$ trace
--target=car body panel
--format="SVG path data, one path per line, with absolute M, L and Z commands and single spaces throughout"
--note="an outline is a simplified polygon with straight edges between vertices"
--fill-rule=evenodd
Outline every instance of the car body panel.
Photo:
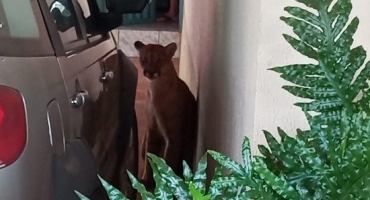
M 46 48 L 44 54 L 31 57 L 24 55 L 13 57 L 0 56 L 0 86 L 7 86 L 18 90 L 24 99 L 27 122 L 27 144 L 22 154 L 18 160 L 9 166 L 0 169 L 0 200 L 11 200 L 78 200 L 75 189 L 93 200 L 103 200 L 108 198 L 98 178 L 98 174 L 106 180 L 121 190 L 129 197 L 133 198 L 135 194 L 125 171 L 130 170 L 133 174 L 137 175 L 138 154 L 137 127 L 134 105 L 137 82 L 137 69 L 126 56 L 117 47 L 112 35 L 109 31 L 86 39 L 86 45 L 76 50 L 65 51 L 45 0 L 29 0 L 34 4 L 39 3 L 39 7 L 35 11 L 40 32 L 43 33 L 40 41 L 43 45 L 25 48 Z M 73 107 L 71 101 L 76 93 L 85 91 L 88 97 L 81 107 Z M 101 76 L 107 71 L 114 73 L 113 80 L 104 81 Z M 44 20 L 40 19 L 41 15 L 40 7 Z M 26 53 L 33 53 L 27 49 Z M 48 34 L 44 34 L 46 29 Z
M 27 121 L 27 143 L 23 153 L 19 159 L 11 165 L 0 170 L 0 180 L 7 180 L 5 181 L 0 181 L 0 199 L 41 199 L 43 190 L 41 189 L 49 177 L 47 171 L 50 171 L 51 157 L 51 153 L 53 149 L 50 142 L 50 131 L 48 123 L 47 108 L 50 102 L 55 101 L 64 109 L 60 109 L 62 116 L 67 116 L 69 111 L 64 108 L 69 108 L 67 96 L 62 75 L 57 61 L 55 57 L 35 58 L 16 58 L 2 57 L 0 63 L 0 85 L 6 86 L 17 89 L 24 99 Z M 63 129 L 55 130 L 51 133 L 58 138 L 63 138 L 64 133 L 63 130 L 68 130 L 70 126 L 69 120 L 61 119 Z M 49 115 L 59 115 L 59 113 L 50 113 L 55 111 L 49 110 Z
M 53 153 L 58 157 L 62 157 L 65 152 L 65 137 L 64 135 L 65 131 L 63 126 L 63 122 L 61 112 L 60 106 L 58 102 L 59 101 L 53 100 L 48 104 L 47 109 L 47 118 L 49 131 L 50 143 L 53 149 Z M 59 134 L 60 132 L 64 134 Z
M 66 136 L 66 140 L 77 138 L 82 138 L 90 147 L 99 167 L 101 176 L 108 181 L 129 195 L 133 193 L 130 183 L 126 173 L 126 169 L 130 169 L 133 174 L 137 174 L 137 137 L 137 133 L 132 132 L 132 125 L 134 121 L 134 108 L 135 94 L 137 82 L 137 71 L 135 67 L 127 57 L 122 52 L 116 50 L 114 42 L 110 39 L 85 51 L 81 52 L 70 57 L 59 57 L 58 59 L 64 75 L 68 94 L 70 97 L 78 91 L 86 91 L 89 96 L 83 107 L 72 109 L 71 114 L 73 117 L 71 121 L 72 126 L 71 135 Z M 105 82 L 101 79 L 104 72 L 113 72 L 113 79 Z M 86 68 L 80 67 L 91 65 Z
M 44 199 L 61 200 L 80 200 L 76 194 L 74 190 L 78 191 L 93 200 L 108 200 L 106 193 L 97 176 L 99 170 L 97 166 L 94 158 L 84 141 L 78 139 L 76 140 L 66 142 L 66 151 L 64 157 L 53 156 L 51 167 L 51 179 L 48 181 L 51 185 L 51 194 Z
M 64 77 L 65 83 L 67 89 L 68 97 L 70 97 L 77 92 L 81 92 L 78 90 L 87 90 L 89 94 L 89 101 L 86 103 L 94 102 L 98 100 L 100 92 L 103 90 L 103 85 L 100 81 L 100 76 L 102 72 L 102 66 L 101 60 L 111 52 L 115 50 L 115 46 L 113 40 L 109 39 L 97 45 L 87 49 L 84 51 L 69 56 L 57 57 Z M 72 139 L 82 137 L 82 121 L 83 117 L 81 109 L 71 109 L 72 114 L 70 115 L 74 117 L 69 119 L 73 125 L 71 130 L 66 135 L 66 139 Z M 117 79 L 120 77 L 116 77 Z

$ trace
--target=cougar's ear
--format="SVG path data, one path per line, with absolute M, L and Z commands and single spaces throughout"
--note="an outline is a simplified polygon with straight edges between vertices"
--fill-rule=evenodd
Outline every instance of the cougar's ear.
M 135 47 L 138 51 L 147 45 L 144 44 L 140 41 L 136 41 L 134 44 Z
M 165 49 L 166 55 L 170 58 L 172 58 L 174 56 L 177 49 L 177 47 L 176 43 L 172 43 L 170 44 L 165 47 Z

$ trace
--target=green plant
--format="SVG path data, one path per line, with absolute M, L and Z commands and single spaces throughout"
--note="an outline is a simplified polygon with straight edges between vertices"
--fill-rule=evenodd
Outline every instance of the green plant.
M 361 45 L 352 49 L 353 41 L 353 37 L 359 25 L 359 20 L 356 16 L 348 24 L 349 18 L 352 8 L 351 0 L 295 0 L 314 10 L 317 14 L 298 7 L 286 7 L 285 10 L 292 16 L 280 18 L 287 24 L 292 27 L 295 34 L 298 38 L 285 34 L 284 35 L 285 40 L 296 50 L 303 55 L 312 59 L 313 63 L 301 64 L 295 64 L 281 67 L 277 67 L 270 69 L 281 74 L 282 78 L 294 84 L 295 85 L 285 85 L 283 88 L 295 96 L 311 100 L 311 102 L 301 102 L 294 104 L 300 107 L 306 112 L 315 112 L 320 114 L 311 117 L 320 121 L 323 126 L 333 122 L 339 123 L 342 110 L 344 109 L 351 114 L 357 113 L 360 109 L 370 113 L 369 100 L 365 90 L 368 89 L 367 78 L 370 72 L 370 61 L 362 68 L 366 58 L 366 52 Z M 358 99 L 361 94 L 364 98 Z M 334 133 L 338 133 L 336 128 Z
M 293 200 L 300 199 L 314 200 L 319 199 L 367 199 L 370 192 L 370 134 L 370 117 L 364 117 L 362 113 L 349 116 L 344 111 L 340 123 L 343 135 L 349 136 L 345 147 L 341 146 L 339 141 L 335 135 L 330 135 L 330 130 L 338 125 L 331 125 L 324 129 L 328 144 L 328 150 L 323 158 L 317 152 L 306 133 L 298 130 L 297 138 L 290 137 L 279 128 L 279 133 L 282 140 L 278 142 L 266 132 L 266 138 L 271 149 L 264 157 L 255 156 L 253 161 L 250 151 L 249 140 L 245 138 L 242 151 L 244 165 L 240 164 L 216 151 L 207 151 L 220 165 L 216 169 L 210 187 L 206 191 L 206 170 L 207 162 L 206 155 L 202 158 L 194 175 L 185 167 L 183 180 L 174 174 L 171 168 L 167 166 L 163 159 L 150 154 L 150 161 L 155 167 L 154 174 L 157 185 L 154 195 L 149 192 L 131 174 L 130 176 L 134 188 L 138 190 L 143 199 L 171 199 L 175 198 L 187 200 L 240 199 L 289 199 Z M 121 193 L 102 180 L 112 199 L 126 199 Z M 230 172 L 226 175 L 221 173 L 224 168 Z M 270 162 L 272 157 L 281 164 Z
M 99 178 L 108 195 L 110 199 L 111 200 L 127 200 L 129 199 L 125 197 L 124 194 L 114 187 L 108 183 L 103 179 L 99 176 Z M 84 195 L 77 191 L 75 191 L 75 192 L 81 200 L 88 200 L 90 199 L 84 196 Z
M 293 200 L 302 199 L 312 200 L 351 199 L 370 199 L 370 113 L 367 77 L 370 71 L 370 61 L 364 65 L 366 58 L 366 52 L 361 46 L 353 48 L 353 36 L 357 29 L 360 20 L 356 17 L 349 21 L 352 5 L 350 0 L 295 0 L 306 7 L 286 7 L 285 10 L 292 16 L 280 19 L 293 28 L 295 36 L 283 35 L 287 42 L 295 49 L 303 55 L 312 59 L 313 63 L 305 64 L 297 64 L 272 68 L 271 70 L 280 73 L 282 78 L 292 83 L 283 87 L 287 91 L 296 96 L 310 100 L 310 102 L 301 102 L 297 104 L 305 113 L 310 126 L 309 130 L 297 130 L 296 136 L 292 137 L 279 127 L 277 131 L 280 137 L 280 142 L 269 131 L 264 131 L 268 146 L 258 146 L 262 156 L 251 156 L 249 139 L 244 140 L 242 151 L 243 164 L 238 163 L 230 158 L 218 152 L 209 150 L 201 160 L 195 173 L 184 163 L 183 179 L 176 175 L 168 165 L 162 159 L 150 154 L 149 161 L 153 169 L 156 186 L 154 194 L 149 192 L 130 173 L 130 177 L 134 188 L 138 190 L 143 199 L 185 199 L 202 200 L 235 199 L 289 199 Z M 211 156 L 219 164 L 216 168 L 208 189 L 206 185 L 207 155 Z

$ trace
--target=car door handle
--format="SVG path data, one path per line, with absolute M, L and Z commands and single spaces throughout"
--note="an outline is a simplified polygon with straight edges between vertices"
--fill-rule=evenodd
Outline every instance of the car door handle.
M 110 70 L 104 70 L 101 75 L 100 80 L 102 83 L 103 83 L 113 80 L 114 76 L 114 72 Z
M 86 100 L 89 96 L 88 92 L 86 91 L 83 91 L 79 92 L 75 93 L 77 94 L 72 95 L 70 102 L 72 106 L 73 107 L 77 108 L 83 106 L 85 104 Z

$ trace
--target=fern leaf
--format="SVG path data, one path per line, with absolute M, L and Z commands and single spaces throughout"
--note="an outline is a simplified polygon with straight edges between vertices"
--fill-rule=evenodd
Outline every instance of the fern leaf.
M 192 172 L 190 167 L 189 166 L 186 162 L 187 161 L 183 161 L 183 174 L 185 181 L 186 184 L 188 184 L 193 180 L 193 176 L 194 176 Z
M 268 170 L 266 165 L 264 163 L 262 159 L 256 158 L 256 160 L 253 167 L 254 169 L 263 180 L 275 191 L 284 198 L 293 200 L 298 199 L 300 199 L 300 196 L 294 188 L 290 186 L 286 180 L 273 174 L 272 172 Z
M 320 28 L 323 28 L 324 26 L 324 24 L 322 23 L 317 15 L 311 12 L 298 7 L 294 7 L 288 6 L 289 7 L 285 7 L 284 10 L 297 18 L 301 20 L 306 21 Z
M 324 120 L 326 125 L 332 121 L 339 122 L 341 110 L 346 109 L 353 114 L 361 107 L 364 111 L 366 108 L 361 101 L 355 101 L 355 98 L 369 86 L 366 82 L 370 70 L 369 63 L 361 72 L 361 69 L 366 59 L 366 52 L 361 46 L 352 48 L 353 42 L 353 37 L 359 25 L 359 19 L 356 17 L 350 20 L 350 14 L 352 10 L 352 5 L 350 0 L 295 0 L 315 10 L 319 14 L 297 7 L 286 7 L 285 10 L 292 16 L 285 16 L 280 19 L 293 28 L 294 36 L 283 34 L 286 41 L 296 50 L 303 55 L 312 59 L 314 64 L 294 64 L 281 67 L 272 68 L 272 70 L 279 73 L 282 78 L 294 84 L 290 86 L 283 86 L 284 89 L 296 96 L 313 100 L 309 103 L 305 102 L 296 103 L 306 112 L 316 112 L 320 115 L 311 118 Z
M 276 156 L 280 155 L 281 154 L 283 150 L 280 144 L 274 137 L 270 132 L 264 130 L 263 132 L 264 134 L 269 147 L 270 148 L 272 153 Z
M 296 50 L 303 55 L 313 59 L 317 60 L 319 57 L 318 53 L 310 46 L 306 43 L 291 36 L 286 34 L 283 34 L 284 39 Z
M 235 199 L 237 198 L 238 194 L 238 187 L 232 186 L 233 187 L 228 187 L 224 193 L 223 198 L 224 200 Z
M 323 32 L 319 28 L 314 26 L 309 23 L 304 21 L 305 20 L 300 20 L 296 18 L 290 17 L 281 17 L 280 19 L 290 26 L 293 27 L 293 31 L 296 35 L 300 36 L 301 41 L 305 42 L 307 44 L 312 47 L 316 49 L 320 48 L 320 46 L 325 38 L 322 33 Z
M 215 151 L 209 150 L 208 152 L 212 157 L 215 160 L 222 166 L 230 171 L 237 176 L 241 177 L 245 177 L 246 175 L 246 173 L 242 165 L 236 162 L 230 158 L 221 154 L 221 153 Z
M 251 180 L 244 179 L 238 178 L 240 177 L 230 176 L 222 176 L 224 177 L 220 177 L 213 180 L 211 184 L 213 184 L 217 187 L 226 188 L 230 187 L 243 186 L 249 186 Z
M 202 157 L 198 164 L 197 169 L 194 175 L 193 181 L 195 188 L 196 188 L 202 191 L 201 192 L 205 193 L 206 183 L 206 179 L 207 179 L 206 175 L 207 163 L 207 153 L 205 153 Z
M 210 186 L 208 192 L 209 195 L 211 195 L 211 200 L 215 200 L 216 199 L 220 196 L 222 195 L 222 189 L 223 187 L 218 184 L 216 180 L 221 177 L 222 177 L 222 168 L 221 166 L 217 166 L 215 169 L 213 177 L 211 181 Z
M 295 105 L 299 107 L 301 107 L 304 112 L 315 111 L 313 112 L 323 113 L 335 110 L 340 110 L 342 107 L 342 103 L 340 98 L 336 97 L 334 98 L 327 98 L 313 101 L 309 103 L 296 103 Z
M 168 187 L 165 179 L 163 179 L 161 174 L 158 170 L 158 168 L 153 162 L 151 159 L 148 159 L 148 161 L 150 165 L 153 172 L 153 177 L 156 184 L 156 186 L 154 192 L 156 199 L 167 200 L 172 200 L 173 198 L 171 191 Z
M 153 154 L 148 153 L 148 156 L 151 161 L 157 166 L 157 169 L 160 174 L 167 184 L 167 185 L 171 190 L 172 194 L 176 196 L 176 198 L 181 199 L 190 199 L 190 194 L 187 186 L 184 181 L 175 174 L 172 169 L 168 166 L 164 160 L 158 157 Z
M 128 171 L 127 172 L 129 177 L 131 181 L 133 188 L 137 190 L 140 194 L 143 200 L 156 200 L 155 196 L 151 193 L 146 190 L 145 186 L 138 181 L 133 174 Z
M 193 200 L 210 200 L 211 196 L 212 195 L 204 195 L 200 190 L 196 188 L 192 182 L 190 182 L 189 187 L 190 192 L 193 198 Z
M 250 142 L 248 138 L 246 136 L 245 138 L 242 145 L 242 153 L 244 164 L 245 171 L 247 175 L 247 178 L 250 179 L 252 178 L 252 158 L 250 148 Z
M 129 199 L 125 197 L 123 193 L 113 186 L 111 185 L 102 178 L 99 175 L 98 177 L 99 179 L 106 191 L 110 200 L 127 200 Z
M 75 191 L 75 192 L 80 199 L 81 200 L 91 200 L 79 192 L 77 191 Z
M 314 9 L 317 10 L 321 8 L 328 8 L 331 2 L 331 0 L 296 0 L 296 1 L 304 4 L 309 7 Z

